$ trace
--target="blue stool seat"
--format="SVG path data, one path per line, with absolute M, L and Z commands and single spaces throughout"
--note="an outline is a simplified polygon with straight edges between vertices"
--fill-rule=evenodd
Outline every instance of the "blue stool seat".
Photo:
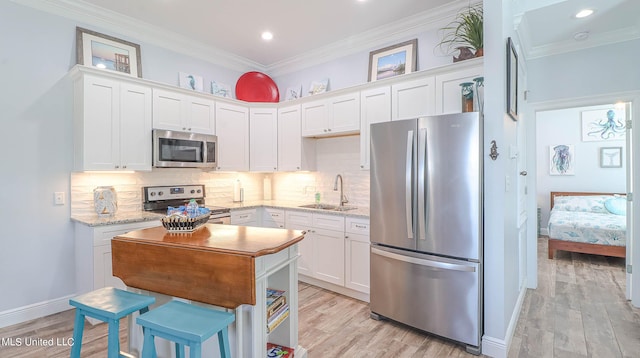
M 148 306 L 155 302 L 155 298 L 126 291 L 111 287 L 106 287 L 73 298 L 69 300 L 69 304 L 76 308 L 73 337 L 74 341 L 71 351 L 70 358 L 79 358 L 81 349 L 85 315 L 108 323 L 108 358 L 115 358 L 120 357 L 119 330 L 119 320 L 124 317 L 136 311 L 143 313 L 148 311 Z
M 184 345 L 189 346 L 191 358 L 201 357 L 201 344 L 217 332 L 221 356 L 225 358 L 230 358 L 228 335 L 228 325 L 234 322 L 236 316 L 232 313 L 196 306 L 179 301 L 171 301 L 166 304 L 139 316 L 135 321 L 143 327 L 144 333 L 144 340 L 142 358 L 156 358 L 156 353 L 154 341 L 155 336 L 175 342 L 177 358 L 184 357 Z

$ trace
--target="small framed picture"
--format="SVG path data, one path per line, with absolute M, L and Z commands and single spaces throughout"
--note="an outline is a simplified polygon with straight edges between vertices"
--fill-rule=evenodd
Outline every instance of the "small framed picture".
M 327 91 L 328 90 L 328 86 L 329 80 L 327 79 L 322 79 L 324 80 L 312 81 L 309 87 L 309 94 L 312 95 L 323 93 Z
M 285 96 L 285 100 L 290 100 L 297 99 L 302 97 L 302 85 L 300 84 L 301 85 L 292 86 L 287 88 Z
M 507 112 L 514 121 L 518 121 L 518 56 L 512 41 L 509 36 L 507 43 L 507 70 L 506 74 L 507 76 Z
M 140 52 L 140 46 L 130 42 L 103 34 L 82 28 L 76 26 L 76 51 L 77 63 L 82 65 L 119 72 L 135 77 L 142 77 L 142 70 Z
M 232 95 L 230 86 L 226 84 L 214 81 L 211 81 L 211 93 L 214 95 L 222 97 L 231 98 L 232 98 Z
M 181 88 L 185 88 L 202 92 L 203 90 L 203 78 L 200 76 L 182 72 L 179 72 L 179 84 Z
M 382 79 L 415 72 L 417 67 L 417 39 L 413 39 L 408 41 L 370 52 L 369 61 L 369 69 L 368 80 L 371 82 Z
M 600 168 L 622 168 L 622 147 L 600 147 Z
M 575 170 L 574 166 L 575 160 L 575 156 L 574 145 L 570 144 L 560 144 L 558 145 L 550 145 L 549 150 L 550 175 L 575 175 Z

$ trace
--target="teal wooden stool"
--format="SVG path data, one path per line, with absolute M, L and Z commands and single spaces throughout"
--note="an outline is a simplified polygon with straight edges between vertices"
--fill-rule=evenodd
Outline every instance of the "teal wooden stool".
M 71 358 L 80 358 L 85 316 L 91 317 L 108 323 L 108 358 L 114 358 L 123 357 L 120 353 L 119 334 L 119 320 L 124 317 L 138 310 L 141 314 L 148 311 L 148 306 L 155 302 L 155 298 L 126 291 L 111 287 L 107 287 L 90 292 L 73 298 L 69 300 L 69 304 L 76 308 L 73 337 L 74 341 L 70 355 Z
M 235 314 L 196 306 L 178 301 L 171 301 L 166 304 L 139 316 L 136 321 L 144 329 L 144 338 L 142 358 L 153 358 L 157 357 L 154 340 L 155 336 L 175 342 L 176 358 L 184 358 L 184 345 L 189 346 L 191 358 L 201 357 L 201 344 L 217 332 L 221 358 L 231 358 L 229 348 L 228 327 L 235 319 Z

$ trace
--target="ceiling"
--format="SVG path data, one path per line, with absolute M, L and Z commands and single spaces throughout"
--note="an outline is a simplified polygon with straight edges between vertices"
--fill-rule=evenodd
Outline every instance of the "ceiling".
M 331 53 L 337 57 L 381 46 L 382 42 L 391 43 L 413 30 L 443 27 L 456 10 L 478 0 L 324 0 L 320 1 L 286 0 L 81 0 L 13 0 L 109 29 L 118 29 L 117 32 L 148 43 L 161 44 L 171 43 L 174 50 L 197 57 L 221 61 L 226 67 L 238 70 L 250 68 L 273 72 L 290 70 L 294 64 L 321 63 Z M 514 24 L 524 57 L 528 59 L 633 39 L 640 38 L 640 0 L 512 0 L 515 15 Z M 586 7 L 596 10 L 592 16 L 582 19 L 574 19 L 575 12 Z M 274 34 L 274 39 L 266 43 L 260 36 L 266 29 Z M 581 41 L 574 40 L 574 34 L 586 30 L 589 36 Z

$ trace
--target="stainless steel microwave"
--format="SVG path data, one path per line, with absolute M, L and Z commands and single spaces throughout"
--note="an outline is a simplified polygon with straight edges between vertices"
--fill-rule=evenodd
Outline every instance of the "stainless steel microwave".
M 153 157 L 154 167 L 165 168 L 202 168 L 215 169 L 217 165 L 217 136 L 197 133 L 153 129 Z

